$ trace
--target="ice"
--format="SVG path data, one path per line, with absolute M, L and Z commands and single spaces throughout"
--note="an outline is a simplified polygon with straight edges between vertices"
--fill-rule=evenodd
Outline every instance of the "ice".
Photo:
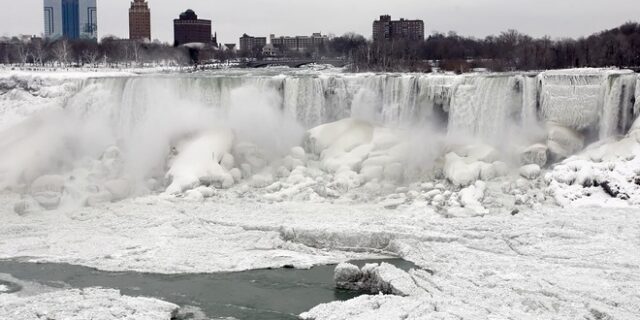
M 41 318 L 78 320 L 91 319 L 126 319 L 157 320 L 161 319 L 170 320 L 177 312 L 178 306 L 170 303 L 150 298 L 123 296 L 117 290 L 94 288 L 61 290 L 29 296 L 23 296 L 0 294 L 0 319 L 13 320 L 24 320 Z
M 379 264 L 367 264 L 360 269 L 352 264 L 346 263 L 339 264 L 336 268 L 334 274 L 334 279 L 337 288 L 365 292 L 373 294 L 383 293 L 384 294 L 391 294 L 403 296 L 408 296 L 421 294 L 425 292 L 416 285 L 409 274 L 397 268 L 390 264 L 384 262 Z
M 364 287 L 397 295 L 374 295 L 318 306 L 302 316 L 311 319 L 515 318 L 520 319 L 612 318 L 633 319 L 638 313 L 638 232 L 640 121 L 631 126 L 631 88 L 639 83 L 628 71 L 592 69 L 521 74 L 426 75 L 422 74 L 350 74 L 310 71 L 225 71 L 218 73 L 122 75 L 2 74 L 9 92 L 1 97 L 3 129 L 0 139 L 0 258 L 28 257 L 28 261 L 80 264 L 105 270 L 174 273 L 237 271 L 288 266 L 303 268 L 365 258 L 394 256 L 415 262 L 416 270 L 406 273 L 386 265 L 370 266 L 363 271 L 342 264 L 337 273 L 348 281 L 367 273 L 372 280 Z M 122 295 L 98 293 L 99 302 L 122 301 Z M 36 107 L 16 113 L 32 101 Z
M 482 205 L 482 201 L 485 195 L 486 188 L 486 184 L 482 181 L 476 181 L 474 185 L 465 188 L 460 191 L 460 202 L 463 207 L 468 208 L 472 210 L 478 214 L 485 214 L 488 212 Z
M 541 169 L 539 165 L 535 164 L 529 164 L 531 165 L 526 165 L 520 168 L 520 175 L 525 178 L 531 180 L 533 180 L 539 177 L 541 173 Z
M 231 150 L 233 145 L 234 135 L 231 130 L 219 129 L 221 130 L 212 130 L 198 134 L 196 136 L 181 143 L 176 148 L 177 155 L 171 160 L 170 168 L 166 175 L 171 182 L 166 191 L 169 195 L 183 192 L 187 190 L 195 188 L 202 184 L 213 185 L 223 188 L 229 188 L 234 182 L 233 176 L 222 166 L 233 167 L 233 160 L 227 156 L 227 163 L 220 165 L 224 158 Z
M 634 205 L 640 204 L 640 188 L 638 184 L 638 169 L 640 158 L 640 144 L 637 138 L 636 132 L 633 128 L 628 135 L 618 140 L 614 139 L 595 143 L 578 155 L 570 157 L 557 166 L 544 177 L 549 184 L 548 190 L 560 205 L 567 206 L 581 205 L 611 207 Z
M 549 156 L 549 149 L 546 145 L 542 144 L 535 144 L 522 150 L 520 154 L 520 163 L 524 165 L 535 164 L 541 167 L 543 167 L 547 164 Z
M 547 131 L 547 144 L 552 158 L 557 161 L 568 157 L 583 149 L 584 145 L 584 137 L 578 132 L 572 129 L 558 125 L 558 124 L 550 122 L 546 125 Z

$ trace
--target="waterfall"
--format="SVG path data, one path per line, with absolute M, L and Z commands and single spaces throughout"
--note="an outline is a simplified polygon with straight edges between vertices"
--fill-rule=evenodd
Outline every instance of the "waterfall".
M 468 76 L 456 86 L 450 106 L 448 134 L 452 136 L 459 136 L 476 137 L 488 142 L 499 142 L 508 126 L 512 121 L 517 112 L 522 112 L 522 90 L 516 77 L 509 75 L 495 75 L 480 77 Z
M 588 130 L 595 131 L 600 139 L 626 133 L 634 119 L 633 105 L 637 76 L 630 71 L 586 69 L 570 70 L 548 71 L 539 75 L 541 90 L 540 98 L 542 107 L 541 115 L 544 120 L 553 122 L 579 131 Z
M 199 106 L 216 111 L 221 118 L 234 103 L 234 92 L 244 88 L 256 89 L 243 93 L 243 104 L 255 104 L 268 95 L 274 111 L 290 115 L 306 128 L 352 116 L 382 125 L 400 127 L 438 123 L 447 128 L 449 136 L 470 136 L 492 143 L 499 143 L 506 131 L 518 126 L 522 132 L 533 129 L 545 122 L 553 122 L 581 132 L 591 132 L 597 137 L 602 138 L 625 133 L 640 112 L 640 82 L 637 75 L 630 71 L 582 69 L 551 71 L 534 74 L 379 74 L 295 73 L 275 74 L 266 72 L 177 75 L 151 75 L 96 78 L 67 85 L 64 91 L 48 81 L 11 81 L 4 79 L 1 86 L 12 88 L 0 97 L 0 108 L 15 110 L 4 113 L 34 111 L 55 105 L 77 115 L 101 116 L 110 121 L 111 127 L 118 139 L 125 139 L 134 131 L 136 126 L 155 114 L 179 112 L 189 106 Z M 34 95 L 29 107 L 19 102 L 25 95 Z M 62 99 L 60 92 L 66 92 Z

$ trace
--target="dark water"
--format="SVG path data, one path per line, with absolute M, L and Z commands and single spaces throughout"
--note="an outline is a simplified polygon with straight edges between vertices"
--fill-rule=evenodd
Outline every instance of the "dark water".
M 258 270 L 232 273 L 167 275 L 131 272 L 105 272 L 85 267 L 63 264 L 40 264 L 11 261 L 0 261 L 0 273 L 9 274 L 18 279 L 59 287 L 69 286 L 75 288 L 99 287 L 119 289 L 123 295 L 153 297 L 182 306 L 197 306 L 209 317 L 214 318 L 232 317 L 239 319 L 258 319 L 262 320 L 289 319 L 297 319 L 297 315 L 319 304 L 339 300 L 348 300 L 361 294 L 356 292 L 334 289 L 333 272 L 335 266 L 320 266 L 307 270 L 285 269 Z M 375 263 L 386 262 L 404 270 L 416 267 L 412 263 L 399 259 L 356 261 L 351 263 L 361 266 L 367 263 Z

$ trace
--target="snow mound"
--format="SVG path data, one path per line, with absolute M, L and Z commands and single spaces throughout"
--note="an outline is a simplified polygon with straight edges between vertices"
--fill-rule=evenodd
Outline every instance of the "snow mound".
M 637 128 L 640 122 L 636 121 L 632 130 L 628 135 L 618 140 L 610 139 L 593 144 L 577 155 L 570 157 L 554 167 L 550 172 L 545 175 L 545 180 L 548 184 L 547 192 L 554 197 L 558 204 L 564 206 L 579 206 L 583 205 L 608 207 L 631 206 L 640 204 L 640 136 Z

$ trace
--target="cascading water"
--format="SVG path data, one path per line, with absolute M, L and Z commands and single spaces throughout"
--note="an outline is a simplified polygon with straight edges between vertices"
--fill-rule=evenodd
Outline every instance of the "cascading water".
M 595 131 L 600 139 L 606 138 L 618 134 L 624 134 L 634 120 L 632 109 L 634 97 L 633 89 L 636 85 L 637 76 L 630 71 L 588 70 L 560 71 L 551 71 L 545 72 L 538 76 L 541 84 L 541 92 L 540 96 L 542 108 L 541 112 L 543 120 L 553 122 L 579 131 L 588 130 Z
M 577 135 L 604 138 L 625 133 L 639 112 L 638 99 L 640 85 L 637 75 L 629 71 L 587 69 L 543 72 L 539 74 L 481 74 L 455 75 L 407 74 L 356 74 L 293 72 L 282 74 L 266 72 L 245 73 L 239 72 L 208 74 L 99 77 L 74 81 L 65 84 L 61 81 L 11 78 L 1 79 L 5 94 L 0 96 L 0 103 L 6 114 L 18 114 L 24 103 L 15 102 L 22 99 L 34 105 L 30 110 L 38 115 L 38 121 L 25 122 L 21 129 L 7 129 L 0 142 L 5 154 L 24 155 L 19 161 L 3 159 L 0 163 L 4 186 L 15 184 L 18 180 L 70 166 L 69 162 L 87 157 L 95 159 L 108 145 L 116 145 L 124 151 L 126 165 L 140 178 L 147 178 L 149 171 L 165 172 L 164 166 L 172 145 L 181 139 L 216 126 L 225 126 L 237 132 L 239 141 L 246 140 L 270 150 L 279 150 L 271 156 L 276 157 L 302 141 L 304 129 L 350 117 L 393 128 L 438 128 L 444 136 L 457 139 L 462 138 L 498 146 L 502 149 L 545 142 L 543 124 L 559 125 L 575 131 Z M 12 152 L 21 142 L 28 141 L 30 147 L 45 144 L 36 159 L 56 159 L 55 167 L 46 161 L 33 161 L 33 153 Z M 59 112 L 49 126 L 41 109 Z M 72 123 L 78 127 L 62 131 L 60 122 Z M 418 131 L 414 134 L 433 136 L 433 131 Z M 29 118 L 28 111 L 21 118 Z

